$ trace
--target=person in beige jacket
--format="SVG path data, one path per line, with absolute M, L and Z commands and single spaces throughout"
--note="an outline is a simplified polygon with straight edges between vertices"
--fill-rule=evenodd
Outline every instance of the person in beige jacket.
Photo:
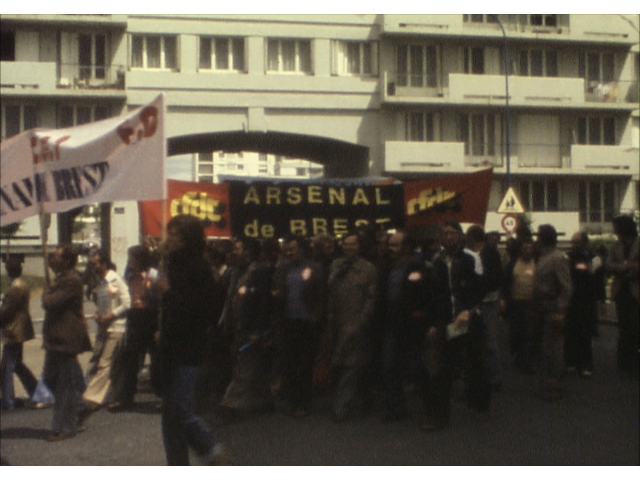
M 31 371 L 22 361 L 23 353 L 23 343 L 34 338 L 34 331 L 29 309 L 30 290 L 26 282 L 21 278 L 22 272 L 22 260 L 14 256 L 9 256 L 5 263 L 7 274 L 12 280 L 11 284 L 4 296 L 0 316 L 2 332 L 3 353 L 0 374 L 2 386 L 2 410 L 10 410 L 15 408 L 15 396 L 13 374 L 17 375 L 30 397 L 32 396 L 38 383 Z

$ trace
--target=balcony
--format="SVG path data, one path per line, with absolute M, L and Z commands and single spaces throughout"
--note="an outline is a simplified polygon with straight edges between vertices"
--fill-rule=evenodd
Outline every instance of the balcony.
M 571 145 L 571 168 L 578 171 L 586 171 L 590 173 L 597 173 L 600 171 L 605 170 L 610 173 L 616 173 L 630 175 L 638 175 L 639 171 L 639 165 L 638 160 L 639 152 L 638 148 L 619 146 L 583 145 Z
M 449 172 L 454 171 L 461 172 L 465 170 L 464 159 L 464 144 L 459 142 L 413 142 L 389 141 L 384 144 L 385 156 L 385 172 Z
M 16 91 L 21 94 L 28 93 L 49 93 L 55 91 L 56 85 L 56 64 L 53 62 L 0 62 L 0 83 L 3 93 L 7 91 Z
M 435 103 L 439 102 L 502 106 L 505 101 L 505 75 L 495 75 L 449 74 L 448 88 L 438 84 L 439 73 L 412 74 L 393 72 L 384 72 L 384 101 L 395 103 Z M 510 75 L 509 80 L 509 93 L 511 105 L 526 106 L 561 106 L 589 103 L 593 102 L 615 104 L 638 104 L 640 96 L 638 81 L 587 82 L 582 78 L 550 77 L 530 77 Z
M 124 65 L 113 65 L 109 66 L 97 65 L 60 64 L 57 88 L 90 89 L 112 89 L 121 90 L 125 89 L 125 72 L 126 70 Z
M 590 102 L 615 103 L 638 103 L 640 100 L 640 94 L 639 83 L 636 81 L 611 81 L 607 82 L 591 81 L 585 82 L 585 101 Z

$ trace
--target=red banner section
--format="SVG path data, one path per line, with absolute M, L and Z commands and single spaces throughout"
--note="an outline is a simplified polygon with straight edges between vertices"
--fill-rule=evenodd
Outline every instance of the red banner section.
M 447 220 L 484 225 L 487 212 L 493 174 L 492 168 L 474 173 L 455 175 L 404 184 L 404 211 L 406 227 L 439 224 Z
M 173 217 L 182 214 L 191 214 L 203 220 L 206 226 L 205 232 L 207 237 L 231 237 L 229 206 L 229 188 L 227 184 L 198 183 L 173 180 L 167 180 L 167 198 L 164 215 L 167 222 Z M 162 213 L 163 201 L 159 200 L 139 202 L 140 223 L 144 235 L 161 236 L 162 232 Z

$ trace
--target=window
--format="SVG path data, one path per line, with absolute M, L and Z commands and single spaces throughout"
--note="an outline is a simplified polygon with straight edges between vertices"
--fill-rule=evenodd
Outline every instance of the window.
M 579 183 L 579 190 L 578 194 L 580 217 L 581 222 L 611 222 L 615 216 L 617 200 L 616 185 L 614 181 L 583 181 Z
M 229 38 L 213 37 L 200 37 L 200 57 L 199 66 L 201 70 L 222 70 L 245 71 L 245 45 L 244 38 L 236 37 Z
M 462 139 L 465 144 L 465 155 L 469 156 L 496 156 L 496 130 L 495 125 L 496 119 L 494 114 L 474 114 L 466 115 L 461 115 L 461 135 Z
M 66 105 L 60 105 L 57 110 L 57 128 L 71 127 L 105 119 L 111 116 L 111 110 L 109 106 L 101 105 Z
M 262 161 L 267 161 L 268 159 L 268 157 L 266 153 L 259 153 L 259 160 Z
M 438 76 L 437 47 L 433 45 L 401 44 L 397 50 L 398 86 L 423 87 L 434 88 L 438 86 Z
M 519 53 L 519 67 L 518 72 L 520 76 L 547 77 L 558 77 L 558 58 L 557 51 L 551 50 L 532 49 L 530 50 L 521 50 Z
M 353 75 L 372 76 L 377 75 L 377 42 L 370 42 L 332 41 L 332 73 L 335 75 L 342 75 L 349 74 Z
M 0 134 L 2 139 L 13 137 L 21 132 L 38 126 L 38 112 L 37 107 L 30 105 L 8 104 L 3 103 L 1 107 L 0 126 Z
M 0 61 L 15 61 L 15 32 L 11 31 L 0 31 Z
M 420 142 L 431 142 L 435 141 L 435 133 L 434 122 L 435 124 L 434 114 L 429 112 L 410 112 L 405 115 L 405 138 L 407 141 Z
M 519 198 L 523 205 L 526 211 L 543 212 L 555 212 L 560 210 L 560 192 L 559 183 L 555 181 L 535 180 L 537 181 L 520 181 L 518 186 L 519 190 Z
M 477 47 L 468 47 L 464 49 L 464 73 L 469 74 L 484 74 L 484 49 Z
M 616 145 L 615 120 L 613 117 L 582 117 L 578 119 L 577 139 L 577 143 L 581 145 Z
M 311 73 L 311 41 L 309 40 L 268 39 L 267 48 L 267 70 L 271 72 L 292 72 Z
M 135 68 L 156 69 L 177 69 L 177 36 L 154 36 L 132 35 L 131 39 L 131 66 Z
M 463 22 L 467 23 L 471 22 L 472 23 L 497 23 L 497 14 L 463 14 Z
M 601 83 L 613 81 L 615 74 L 615 58 L 613 52 L 586 52 L 579 57 L 579 76 L 587 81 L 588 84 L 592 83 Z
M 78 37 L 78 53 L 79 75 L 82 80 L 98 79 L 104 79 L 106 66 L 106 36 L 103 34 L 80 34 Z
M 556 27 L 558 24 L 558 14 L 534 14 L 532 15 L 528 15 L 528 25 L 535 26 Z

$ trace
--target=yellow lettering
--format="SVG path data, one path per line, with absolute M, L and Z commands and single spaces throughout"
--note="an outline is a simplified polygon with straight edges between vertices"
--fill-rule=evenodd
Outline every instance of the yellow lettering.
M 257 218 L 251 223 L 246 225 L 244 229 L 244 234 L 248 237 L 258 237 L 259 233 L 258 231 L 259 227 Z
M 307 235 L 306 222 L 303 220 L 297 219 L 293 219 L 291 220 L 290 221 L 290 233 L 303 236 Z
M 316 203 L 320 204 L 322 203 L 322 199 L 321 194 L 322 194 L 322 190 L 321 186 L 309 186 L 308 189 L 308 202 L 311 203 Z
M 361 220 L 356 220 L 355 225 L 356 227 L 365 226 L 369 224 L 369 221 L 365 219 L 359 219 Z
M 250 187 L 247 193 L 243 202 L 243 204 L 246 204 L 253 203 L 257 205 L 260 205 L 260 199 L 257 191 L 255 187 Z
M 327 221 L 326 219 L 318 218 L 314 218 L 312 219 L 313 229 L 313 233 L 314 235 L 319 234 L 328 234 L 327 231 Z
M 352 204 L 355 205 L 361 203 L 367 205 L 369 205 L 369 201 L 363 189 L 362 188 L 358 188 L 355 192 Z
M 348 220 L 346 219 L 341 219 L 337 218 L 335 219 L 334 220 L 334 235 L 338 236 L 346 234 L 348 231 Z
M 266 204 L 269 205 L 271 204 L 271 201 L 274 201 L 274 204 L 280 204 L 280 189 L 276 187 L 269 187 L 267 188 L 266 197 Z
M 328 188 L 329 199 L 329 203 L 333 205 L 337 202 L 341 205 L 346 205 L 345 189 L 341 187 L 338 191 L 336 188 Z
M 287 190 L 288 197 L 287 198 L 287 202 L 290 204 L 296 205 L 300 203 L 302 200 L 302 196 L 300 190 L 300 188 L 296 187 L 292 187 Z
M 275 233 L 275 229 L 273 225 L 267 224 L 262 227 L 261 231 L 262 237 L 267 238 L 271 238 L 273 237 Z
M 376 204 L 379 205 L 389 205 L 391 201 L 387 199 L 386 200 L 382 198 L 381 192 L 381 188 L 375 188 L 376 196 Z

